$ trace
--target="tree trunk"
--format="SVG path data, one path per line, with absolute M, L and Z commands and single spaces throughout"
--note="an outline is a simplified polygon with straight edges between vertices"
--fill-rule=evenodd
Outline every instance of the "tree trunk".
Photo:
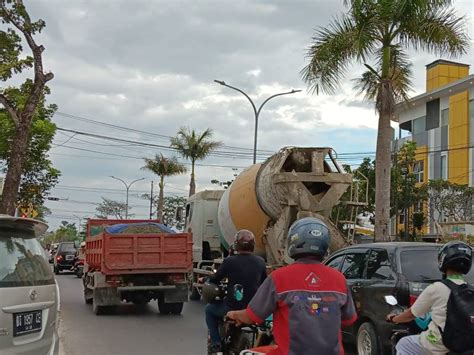
M 191 176 L 190 185 L 189 196 L 191 196 L 195 194 L 196 187 L 195 180 L 195 172 L 194 174 L 195 168 L 195 161 L 192 161 L 192 165 Z
M 382 81 L 379 91 L 377 101 L 377 107 L 379 115 L 375 169 L 376 175 L 375 208 L 375 241 L 386 241 L 390 239 L 389 220 L 390 222 L 390 197 L 391 175 L 391 150 L 392 130 L 390 124 L 394 106 L 393 92 L 389 80 Z
M 159 190 L 158 209 L 157 218 L 161 221 L 159 222 L 164 223 L 163 217 L 164 201 L 164 175 L 160 176 Z
M 18 191 L 20 186 L 23 167 L 26 157 L 26 153 L 28 149 L 28 141 L 30 126 L 31 126 L 29 120 L 22 119 L 17 127 L 12 144 L 11 152 L 9 159 L 7 172 L 4 183 L 2 199 L 0 205 L 0 213 L 11 215 L 15 215 Z

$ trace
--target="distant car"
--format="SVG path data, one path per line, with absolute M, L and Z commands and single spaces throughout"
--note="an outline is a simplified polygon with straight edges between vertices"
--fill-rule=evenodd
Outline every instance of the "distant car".
M 395 296 L 401 306 L 409 307 L 429 284 L 443 278 L 438 268 L 437 254 L 441 245 L 429 243 L 399 242 L 391 243 L 381 243 L 361 244 L 342 249 L 336 252 L 326 260 L 325 264 L 342 272 L 346 278 L 357 310 L 358 320 L 353 326 L 343 329 L 343 341 L 347 344 L 356 345 L 358 355 L 390 353 L 390 337 L 396 325 L 386 322 L 385 316 L 393 310 L 384 300 L 384 296 L 389 295 Z M 474 283 L 474 269 L 466 277 L 467 282 Z
M 75 262 L 76 248 L 74 242 L 63 242 L 59 244 L 53 261 L 54 267 L 53 267 L 55 275 L 58 275 L 61 271 L 65 270 L 69 270 L 73 267 Z
M 45 258 L 44 251 L 36 237 L 44 232 L 48 228 L 44 223 L 29 219 L 0 215 L 0 354 L 45 355 L 57 355 L 59 351 L 59 338 L 57 333 L 59 302 L 59 291 L 50 267 Z

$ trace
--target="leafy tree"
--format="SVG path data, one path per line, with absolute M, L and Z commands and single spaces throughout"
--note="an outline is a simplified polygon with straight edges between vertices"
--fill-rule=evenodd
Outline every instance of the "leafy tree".
M 117 219 L 124 219 L 126 212 L 126 203 L 116 201 L 102 197 L 102 201 L 96 208 L 97 216 L 98 218 L 107 219 L 110 217 Z M 128 211 L 132 208 L 129 206 Z
M 54 231 L 47 234 L 41 241 L 43 246 L 47 246 L 53 243 L 66 242 L 70 242 L 79 240 L 80 238 L 76 225 L 74 223 L 70 223 L 66 221 L 62 221 L 58 229 Z
M 181 196 L 168 196 L 164 198 L 164 203 L 163 218 L 162 220 L 164 224 L 171 227 L 175 227 L 179 230 L 183 230 L 185 225 L 185 218 L 186 198 Z
M 52 73 L 45 73 L 43 69 L 42 54 L 45 47 L 36 43 L 34 36 L 44 28 L 46 23 L 42 20 L 32 21 L 24 5 L 22 0 L 0 0 L 0 21 L 7 26 L 5 30 L 0 30 L 0 78 L 4 83 L 15 75 L 21 73 L 24 69 L 33 68 L 34 72 L 34 79 L 26 81 L 27 93 L 24 101 L 18 102 L 11 94 L 12 88 L 0 88 L 0 102 L 3 106 L 15 128 L 11 141 L 11 145 L 3 191 L 2 200 L 0 204 L 0 213 L 14 214 L 19 190 L 27 156 L 29 139 L 34 115 L 44 96 L 46 83 L 54 77 Z M 21 33 L 33 56 L 23 56 L 22 40 L 18 33 Z
M 448 219 L 454 221 L 468 221 L 472 220 L 473 211 L 472 210 L 472 204 L 474 197 L 474 187 L 470 187 L 466 185 L 458 185 L 445 180 L 431 180 L 422 187 L 427 196 L 432 210 L 437 212 L 436 222 L 440 222 L 443 216 Z
M 188 170 L 186 168 L 183 164 L 179 163 L 176 157 L 167 158 L 160 154 L 161 155 L 156 155 L 154 159 L 145 158 L 145 165 L 142 169 L 150 171 L 159 176 L 160 180 L 159 185 L 158 210 L 157 215 L 158 219 L 163 220 L 164 196 L 164 189 L 165 185 L 164 181 L 165 177 L 177 175 L 184 173 Z
M 212 141 L 213 132 L 212 129 L 207 129 L 202 132 L 197 132 L 186 127 L 182 127 L 177 133 L 177 136 L 171 138 L 171 147 L 175 148 L 183 157 L 191 161 L 191 175 L 189 196 L 195 194 L 196 187 L 195 180 L 195 165 L 196 161 L 203 160 L 213 151 L 223 145 L 222 142 Z
M 405 51 L 410 48 L 425 50 L 441 55 L 455 56 L 465 53 L 469 43 L 464 24 L 464 19 L 457 16 L 454 9 L 450 8 L 451 0 L 344 0 L 348 9 L 346 13 L 334 19 L 329 26 L 321 27 L 317 30 L 307 54 L 310 62 L 302 71 L 303 79 L 316 91 L 322 90 L 327 93 L 335 93 L 351 62 L 364 64 L 367 70 L 357 82 L 356 86 L 370 101 L 374 102 L 379 115 L 376 160 L 376 192 L 375 235 L 378 240 L 388 240 L 389 236 L 388 224 L 390 213 L 391 144 L 392 132 L 390 122 L 395 112 L 395 103 L 407 99 L 407 93 L 411 86 L 411 66 Z M 375 65 L 369 65 L 370 59 Z
M 43 205 L 44 199 L 49 193 L 51 189 L 58 181 L 60 173 L 52 164 L 47 153 L 50 150 L 52 141 L 57 127 L 50 121 L 57 108 L 56 105 L 46 105 L 44 95 L 40 101 L 33 115 L 31 128 L 28 139 L 25 161 L 23 165 L 19 194 L 17 198 L 18 204 L 24 206 L 32 205 L 37 210 Z M 5 109 L 0 109 L 0 169 L 6 172 L 9 164 L 16 128 L 14 123 Z M 27 98 L 32 84 L 31 81 L 27 81 L 18 88 L 9 88 L 5 90 L 17 106 L 23 105 Z M 45 86 L 44 93 L 49 94 L 49 89 Z

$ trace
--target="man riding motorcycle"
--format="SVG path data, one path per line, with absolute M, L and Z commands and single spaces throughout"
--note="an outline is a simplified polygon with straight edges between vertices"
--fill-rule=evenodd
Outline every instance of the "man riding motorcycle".
M 211 344 L 211 352 L 216 353 L 220 352 L 222 347 L 219 331 L 219 322 L 221 322 L 228 311 L 244 309 L 266 277 L 266 268 L 265 261 L 260 257 L 252 254 L 255 247 L 255 238 L 252 232 L 245 230 L 241 230 L 236 233 L 233 248 L 237 254 L 225 258 L 223 262 L 216 272 L 207 282 L 218 285 L 223 279 L 227 279 L 228 291 L 226 296 L 223 302 L 211 303 L 207 305 L 205 310 L 207 327 L 209 331 Z M 239 285 L 239 299 L 236 299 L 234 289 L 236 285 Z M 208 289 L 213 290 L 210 286 Z
M 330 241 L 330 233 L 328 227 L 318 218 L 308 217 L 296 221 L 290 228 L 287 240 L 287 251 L 289 256 L 296 261 L 292 264 L 281 268 L 271 273 L 259 289 L 254 297 L 250 302 L 246 310 L 229 312 L 228 317 L 235 320 L 238 324 L 262 323 L 269 315 L 273 313 L 273 334 L 278 347 L 269 353 L 276 355 L 295 355 L 315 353 L 329 355 L 338 355 L 342 353 L 342 346 L 340 334 L 341 325 L 350 325 L 356 321 L 356 314 L 352 298 L 343 275 L 338 271 L 326 266 L 321 263 L 328 250 Z
M 397 354 L 403 355 L 432 354 L 447 354 L 449 351 L 443 342 L 442 334 L 445 330 L 445 326 L 448 314 L 448 302 L 451 292 L 450 288 L 442 282 L 435 282 L 426 288 L 420 295 L 411 307 L 399 315 L 391 314 L 387 315 L 387 320 L 394 323 L 409 323 L 417 317 L 421 317 L 426 313 L 431 312 L 431 319 L 427 330 L 418 335 L 407 336 L 400 339 L 396 347 Z M 452 241 L 445 244 L 440 250 L 438 256 L 439 268 L 443 275 L 443 278 L 451 281 L 457 285 L 463 285 L 465 282 L 462 276 L 470 271 L 472 263 L 472 248 L 463 242 L 456 241 Z

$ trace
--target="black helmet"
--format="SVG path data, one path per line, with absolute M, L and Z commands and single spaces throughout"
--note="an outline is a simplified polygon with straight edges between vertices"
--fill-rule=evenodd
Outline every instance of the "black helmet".
M 443 246 L 439 251 L 438 256 L 439 268 L 442 273 L 446 273 L 448 268 L 466 274 L 470 271 L 472 263 L 472 248 L 464 242 L 458 241 L 450 241 Z
M 287 250 L 289 257 L 296 259 L 305 256 L 315 256 L 321 259 L 325 256 L 328 250 L 330 242 L 330 233 L 328 228 L 324 222 L 317 218 L 311 217 L 307 217 L 295 221 L 289 229 L 287 243 Z
M 235 251 L 240 252 L 247 252 L 251 253 L 254 251 L 255 245 L 255 238 L 254 234 L 250 231 L 245 229 L 241 229 L 243 230 L 240 230 L 236 233 L 233 246 Z
M 202 294 L 203 300 L 207 303 L 215 303 L 223 300 L 225 296 L 225 290 L 217 284 L 209 282 L 205 282 L 202 287 Z

